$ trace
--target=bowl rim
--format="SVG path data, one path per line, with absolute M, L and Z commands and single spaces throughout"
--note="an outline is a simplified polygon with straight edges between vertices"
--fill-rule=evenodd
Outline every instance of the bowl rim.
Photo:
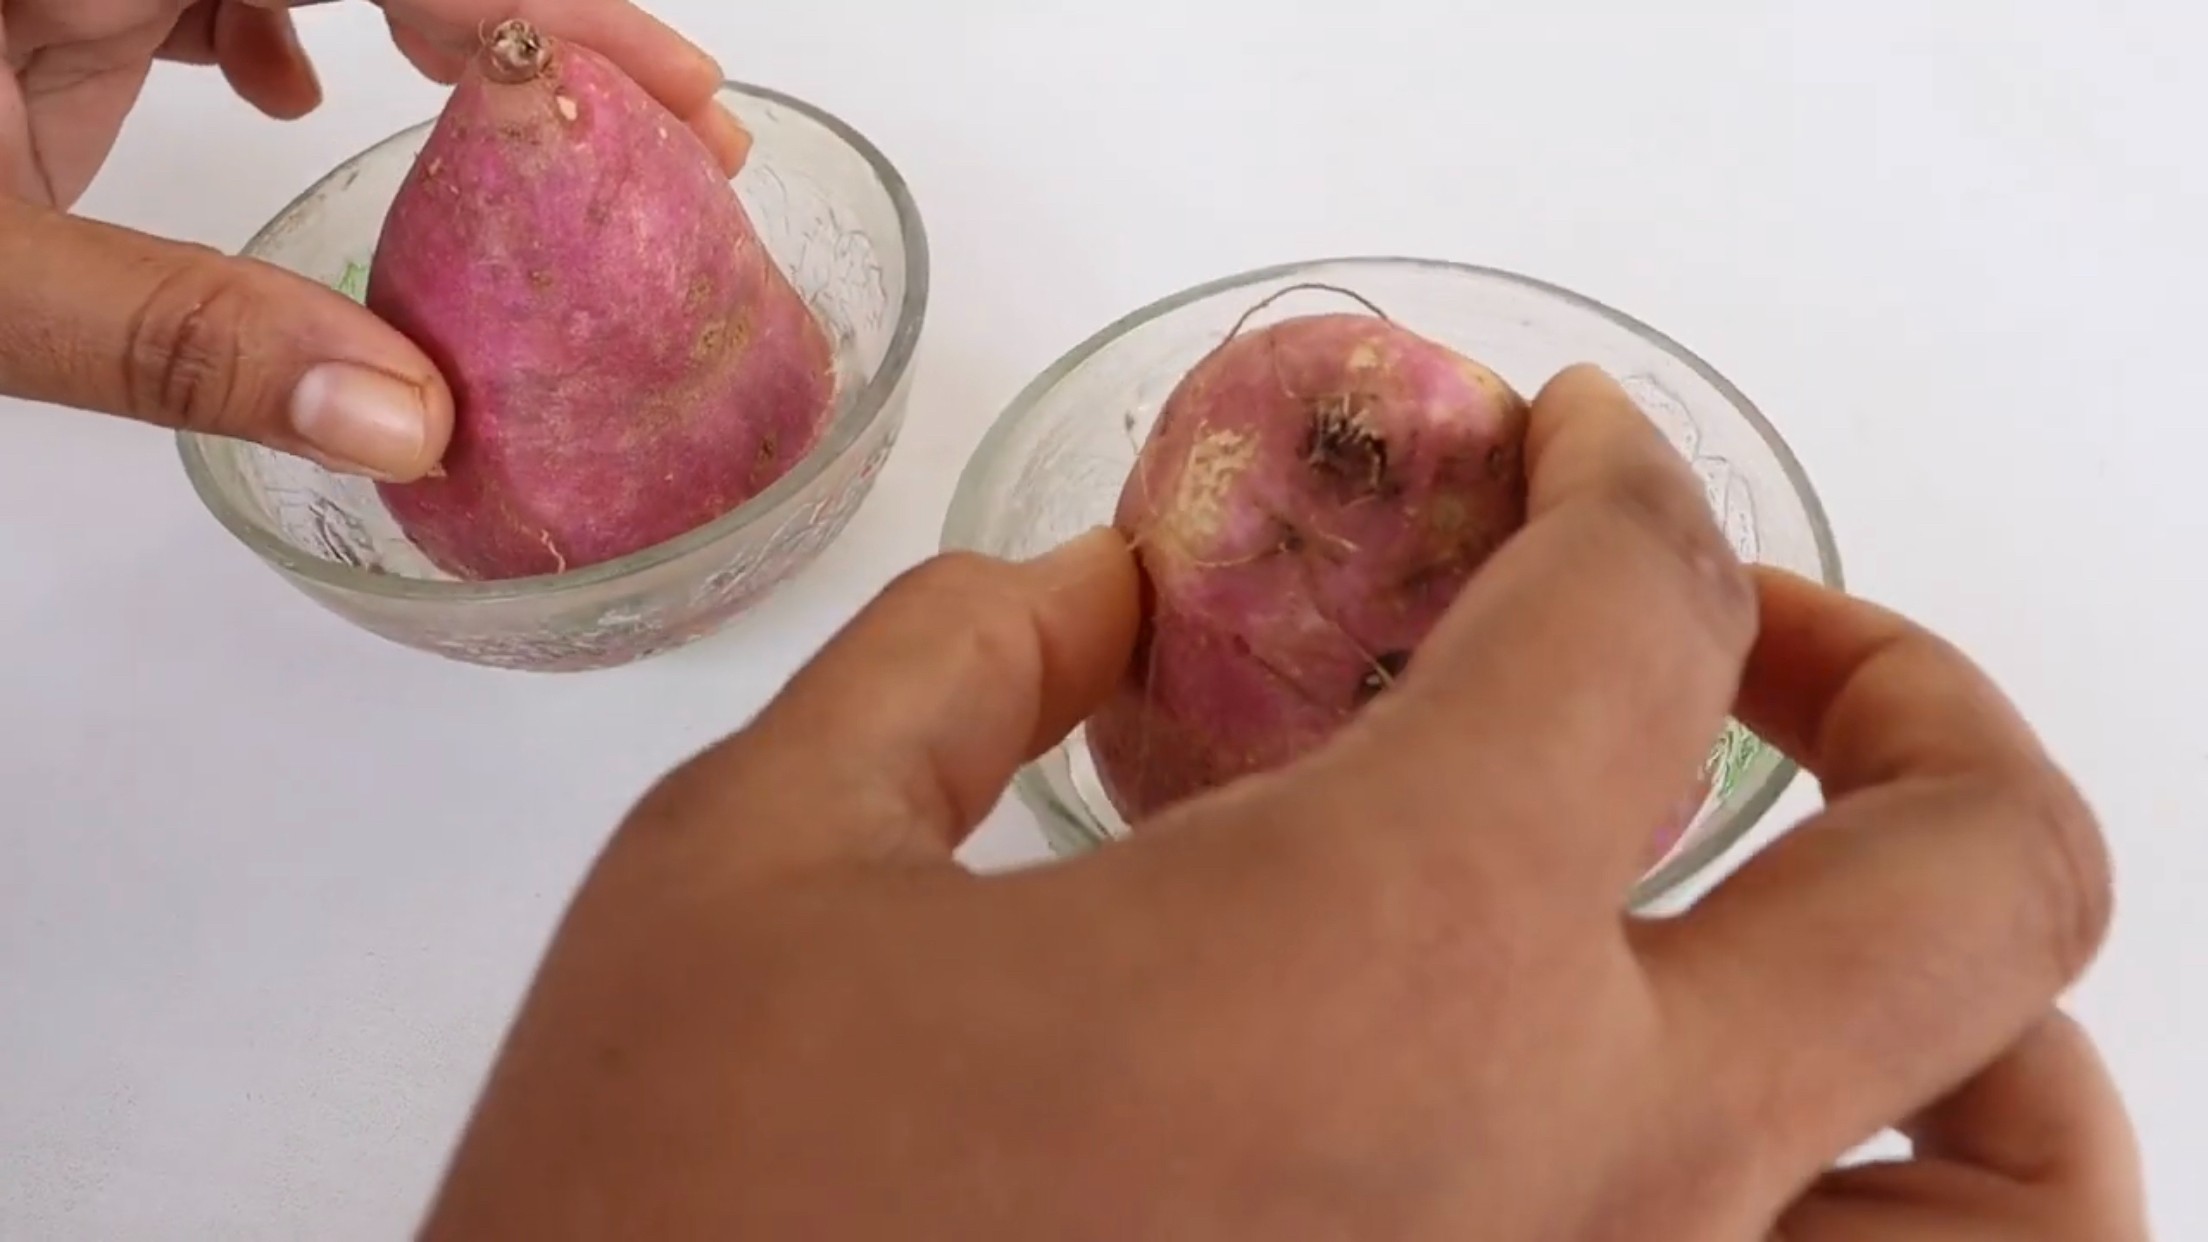
M 972 550 L 982 523 L 983 481 L 1001 467 L 1008 443 L 1045 395 L 1109 345 L 1151 322 L 1194 303 L 1238 288 L 1302 278 L 1324 269 L 1418 269 L 1513 285 L 1605 319 L 1673 357 L 1710 385 L 1744 419 L 1772 453 L 1804 513 L 1819 563 L 1819 581 L 1833 589 L 1846 588 L 1842 559 L 1824 502 L 1788 441 L 1750 398 L 1699 354 L 1652 325 L 1592 297 L 1554 283 L 1503 268 L 1461 261 L 1393 254 L 1342 254 L 1266 265 L 1225 275 L 1167 294 L 1118 317 L 1067 350 L 1017 392 L 987 429 L 959 474 L 939 537 L 940 550 Z M 1758 781 L 1743 790 L 1723 825 L 1668 855 L 1636 884 L 1630 903 L 1640 909 L 1659 903 L 1705 873 L 1743 841 L 1766 816 L 1801 772 L 1796 761 L 1773 748 L 1778 759 Z M 1024 765 L 1013 783 L 1023 802 L 1038 816 L 1069 814 L 1050 790 L 1033 788 L 1035 762 Z M 1065 825 L 1085 837 L 1096 835 L 1085 823 Z M 1058 836 L 1045 827 L 1044 834 L 1056 849 Z
M 854 126 L 824 108 L 770 87 L 724 78 L 715 97 L 736 95 L 769 107 L 789 109 L 826 130 L 860 157 L 891 202 L 903 253 L 904 289 L 881 363 L 811 453 L 763 492 L 710 522 L 627 555 L 569 571 L 484 581 L 413 578 L 380 572 L 313 555 L 274 535 L 230 500 L 216 484 L 206 456 L 214 435 L 184 431 L 175 436 L 185 472 L 202 505 L 237 539 L 284 572 L 319 586 L 365 596 L 419 603 L 466 603 L 557 597 L 619 581 L 675 561 L 748 528 L 783 518 L 783 507 L 803 494 L 831 465 L 841 461 L 888 410 L 916 355 L 930 294 L 930 260 L 926 230 L 915 198 L 902 173 L 883 151 Z M 437 122 L 435 115 L 396 131 L 353 153 L 308 185 L 256 231 L 239 253 L 250 254 L 302 207 L 364 160 L 425 133 Z

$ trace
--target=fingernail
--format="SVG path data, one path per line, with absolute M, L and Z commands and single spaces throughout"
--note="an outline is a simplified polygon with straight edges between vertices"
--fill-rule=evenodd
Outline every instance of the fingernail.
M 293 392 L 290 408 L 292 430 L 323 457 L 341 468 L 376 477 L 394 477 L 415 473 L 425 445 L 427 416 L 419 388 L 381 371 L 350 363 L 330 362 L 309 369 Z
M 1059 545 L 1026 562 L 1029 568 L 1047 581 L 1079 574 L 1093 566 L 1100 556 L 1125 553 L 1125 540 L 1115 528 L 1107 525 L 1094 528 Z
M 753 141 L 751 133 L 724 107 L 717 102 L 708 105 L 699 116 L 695 128 L 722 166 L 731 175 L 740 170 L 749 157 Z
M 719 58 L 703 47 L 689 41 L 673 31 L 668 31 L 671 36 L 682 41 L 691 56 L 700 67 L 702 71 L 709 72 L 714 84 L 726 83 L 727 74 Z
M 295 23 L 288 20 L 278 23 L 281 37 L 290 62 L 302 76 L 305 82 L 311 85 L 317 102 L 322 98 L 323 85 L 316 67 L 300 36 Z M 289 4 L 278 7 L 288 13 Z

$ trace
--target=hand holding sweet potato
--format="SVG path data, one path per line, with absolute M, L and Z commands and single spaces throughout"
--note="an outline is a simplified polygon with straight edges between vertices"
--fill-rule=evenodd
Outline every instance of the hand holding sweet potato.
M 2108 919 L 2107 868 L 2093 818 L 1996 689 L 1959 653 L 1900 618 L 1792 578 L 1742 572 L 1683 460 L 1599 373 L 1571 370 L 1531 402 L 1527 523 L 1469 582 L 1392 689 L 1301 759 L 1179 802 L 1134 837 L 1070 862 L 978 877 L 950 854 L 995 803 L 1014 769 L 1095 710 L 1126 671 L 1142 616 L 1138 568 L 1120 534 L 1095 534 L 1028 566 L 948 556 L 900 579 L 823 650 L 753 723 L 662 780 L 613 839 L 559 929 L 432 1213 L 427 1238 L 582 1237 L 1559 1240 L 1924 1238 L 2143 1239 L 2138 1171 L 2121 1105 L 2081 1035 L 2051 1007 L 2096 949 Z M 1640 923 L 1619 910 L 1656 818 L 1736 697 L 1748 721 L 1821 778 L 1831 804 L 1676 920 Z M 1895 1122 L 1925 1141 L 1913 1162 L 1826 1178 L 1839 1155 Z

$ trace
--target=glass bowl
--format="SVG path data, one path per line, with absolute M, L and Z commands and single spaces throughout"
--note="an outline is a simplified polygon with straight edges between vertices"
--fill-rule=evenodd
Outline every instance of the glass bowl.
M 928 295 L 928 255 L 922 222 L 902 177 L 867 139 L 821 109 L 769 90 L 729 82 L 718 97 L 754 135 L 753 152 L 733 183 L 769 250 L 831 332 L 840 374 L 838 406 L 820 445 L 765 492 L 712 522 L 622 558 L 562 573 L 487 582 L 460 581 L 435 568 L 399 531 L 369 483 L 254 444 L 188 433 L 178 437 L 184 468 L 203 503 L 235 537 L 305 595 L 362 628 L 410 647 L 485 666 L 544 671 L 607 668 L 670 650 L 718 630 L 816 558 L 848 523 L 890 452 L 904 417 L 908 375 Z M 360 298 L 383 218 L 432 123 L 423 121 L 346 160 L 284 209 L 242 251 Z
M 1407 258 L 1343 258 L 1278 266 L 1232 276 L 1172 295 L 1120 319 L 1076 347 L 1030 383 L 998 418 L 959 479 L 942 536 L 943 547 L 1024 559 L 1111 519 L 1120 488 L 1159 408 L 1184 373 L 1262 299 L 1283 295 L 1249 320 L 1252 327 L 1313 310 L 1355 309 L 1336 290 L 1291 290 L 1312 283 L 1353 291 L 1399 321 L 1482 361 L 1529 396 L 1564 366 L 1591 361 L 1617 376 L 1700 474 L 1713 510 L 1738 554 L 1835 585 L 1842 581 L 1838 555 L 1819 500 L 1787 445 L 1747 398 L 1703 361 L 1650 327 L 1570 291 L 1507 272 L 1455 263 Z M 1734 721 L 1718 737 L 1704 771 L 1709 787 L 1689 827 L 1638 884 L 1632 904 L 1645 909 L 1699 875 L 1751 829 L 1797 773 L 1793 763 Z M 1036 817 L 1053 853 L 1069 856 L 1123 836 L 1127 827 L 1102 791 L 1081 730 L 1016 775 L 1014 794 Z

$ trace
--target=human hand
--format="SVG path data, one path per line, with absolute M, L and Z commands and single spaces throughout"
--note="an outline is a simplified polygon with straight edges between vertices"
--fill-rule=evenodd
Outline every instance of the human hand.
M 1064 736 L 1127 667 L 1138 630 L 1138 573 L 1117 535 L 1091 535 L 1025 566 L 947 557 L 901 579 L 835 638 L 752 724 L 673 772 L 637 805 L 575 897 L 504 1048 L 430 1218 L 427 1236 L 1443 1240 L 1787 1242 L 2121 1242 L 2144 1237 L 2131 1141 L 2118 1101 L 2054 1000 L 2096 952 L 2110 910 L 2105 858 L 2094 819 L 2009 706 L 1964 656 L 1902 619 L 1790 577 L 1742 572 L 1712 523 L 1694 476 L 1606 377 L 1574 368 L 1533 403 L 1531 523 L 1483 569 L 1392 689 L 1306 762 L 1191 800 L 1089 857 L 1004 875 L 969 875 L 951 857 L 1022 761 Z M 1829 804 L 1682 916 L 1657 922 L 1623 914 L 1650 820 L 1679 796 L 1733 707 L 1821 779 Z M 1840 1155 L 1899 1121 L 1922 1142 L 1911 1164 L 1825 1176 Z
M 450 433 L 452 398 L 431 360 L 401 334 L 342 295 L 281 269 L 67 215 L 105 160 L 156 59 L 217 66 L 240 96 L 273 118 L 300 117 L 320 103 L 321 90 L 287 11 L 318 0 L 8 0 L 0 10 L 0 51 L 10 72 L 0 75 L 0 394 L 129 417 L 154 424 L 254 440 L 347 472 L 401 480 L 419 477 L 441 458 Z M 749 135 L 713 101 L 723 74 L 706 54 L 626 0 L 380 0 L 399 50 L 435 81 L 452 82 L 485 24 L 517 14 L 604 52 L 696 130 L 733 174 L 748 151 Z

